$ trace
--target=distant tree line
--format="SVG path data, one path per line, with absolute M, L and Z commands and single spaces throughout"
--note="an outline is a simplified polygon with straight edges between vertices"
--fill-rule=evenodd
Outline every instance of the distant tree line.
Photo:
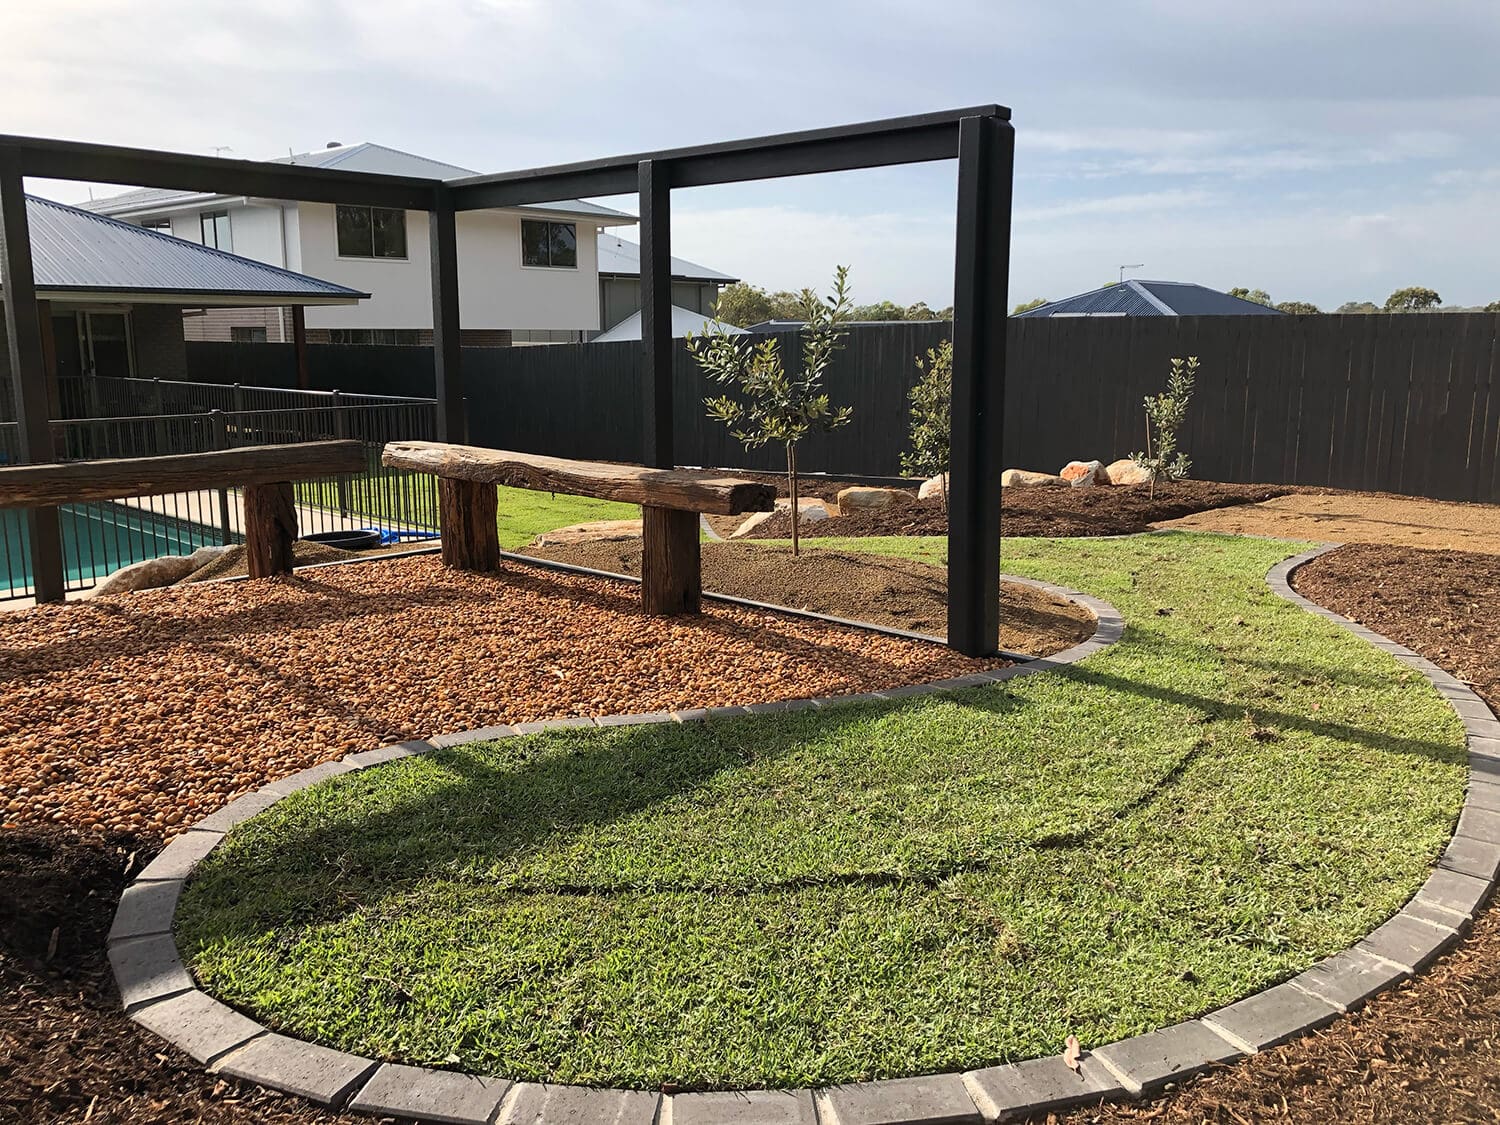
M 1468 307 L 1456 306 L 1443 307 L 1438 291 L 1418 285 L 1395 290 L 1381 306 L 1371 301 L 1349 301 L 1332 311 L 1339 315 L 1437 311 L 1500 312 L 1500 301 L 1495 301 L 1483 306 Z M 1229 295 L 1271 307 L 1283 312 L 1298 315 L 1316 314 L 1322 312 L 1317 306 L 1303 301 L 1287 301 L 1274 304 L 1265 290 L 1237 287 L 1229 290 Z
M 805 321 L 805 291 L 798 293 L 783 291 L 770 292 L 749 283 L 737 282 L 721 290 L 715 312 L 719 320 L 726 324 L 743 327 L 774 320 Z M 848 321 L 923 321 L 952 319 L 952 306 L 935 311 L 922 301 L 906 306 L 886 300 L 872 304 L 852 305 L 849 310 Z

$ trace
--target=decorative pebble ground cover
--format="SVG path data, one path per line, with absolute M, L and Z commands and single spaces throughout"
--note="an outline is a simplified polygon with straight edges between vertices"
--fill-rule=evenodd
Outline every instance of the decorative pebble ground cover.
M 1126 613 L 1126 641 L 1076 667 L 954 697 L 712 723 L 712 739 L 685 739 L 679 727 L 567 732 L 397 762 L 297 794 L 237 830 L 204 866 L 183 901 L 179 939 L 208 988 L 290 1033 L 373 1055 L 529 1078 L 645 1087 L 803 1085 L 947 1070 L 1054 1052 L 1069 1032 L 1097 1045 L 1203 1011 L 1286 977 L 1367 934 L 1419 885 L 1451 832 L 1466 780 L 1461 725 L 1423 678 L 1270 593 L 1263 576 L 1283 545 L 1175 535 L 1105 543 L 1017 543 L 1006 564 L 1102 594 Z
M 752 703 L 803 696 L 852 693 L 966 674 L 998 663 L 969 660 L 937 646 L 713 602 L 697 618 L 643 618 L 635 587 L 510 563 L 495 577 L 445 571 L 434 556 L 317 569 L 287 580 L 195 586 L 16 613 L 0 618 L 0 827 L 53 822 L 91 831 L 168 836 L 269 780 L 376 745 L 453 730 L 568 716 Z

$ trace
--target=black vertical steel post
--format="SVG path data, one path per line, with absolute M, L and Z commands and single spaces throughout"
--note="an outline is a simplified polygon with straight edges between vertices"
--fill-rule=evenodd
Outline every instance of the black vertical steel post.
M 992 117 L 970 117 L 960 121 L 954 308 L 948 562 L 948 643 L 971 657 L 996 652 L 999 646 L 999 576 L 1003 416 L 1014 133 L 1008 121 Z
M 674 467 L 673 423 L 673 361 L 676 342 L 672 330 L 670 231 L 670 166 L 651 160 L 641 160 L 638 165 L 639 198 L 642 371 L 644 379 L 643 434 L 643 464 L 658 468 Z
M 461 442 L 465 433 L 464 398 L 461 364 L 458 257 L 455 213 L 446 188 L 438 187 L 434 193 L 433 206 L 428 215 L 433 316 L 433 345 L 435 380 L 435 396 L 438 402 L 437 421 L 437 441 Z
M 0 157 L 0 284 L 3 288 L 4 313 L 19 439 L 19 452 L 22 462 L 42 462 L 55 460 L 49 405 L 49 374 L 46 368 L 39 309 L 36 297 L 23 176 L 20 164 Z M 38 603 L 63 600 L 65 589 L 59 513 L 55 507 L 27 510 L 34 594 Z

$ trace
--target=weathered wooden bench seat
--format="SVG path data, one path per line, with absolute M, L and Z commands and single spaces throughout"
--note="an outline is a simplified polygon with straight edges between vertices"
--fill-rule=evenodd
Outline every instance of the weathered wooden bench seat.
M 776 496 L 774 486 L 703 471 L 654 469 L 636 465 L 566 459 L 436 442 L 407 441 L 386 444 L 382 459 L 385 466 L 434 474 L 439 480 L 442 557 L 447 565 L 469 570 L 490 571 L 499 567 L 496 484 L 640 504 L 643 511 L 642 595 L 645 612 L 652 614 L 697 613 L 701 602 L 699 514 L 733 515 L 772 510 Z
M 67 504 L 171 494 L 176 492 L 242 487 L 248 574 L 253 578 L 293 573 L 293 545 L 298 533 L 293 481 L 358 473 L 367 469 L 364 445 L 355 439 L 259 446 L 163 456 L 22 465 L 0 468 L 0 509 L 46 508 Z

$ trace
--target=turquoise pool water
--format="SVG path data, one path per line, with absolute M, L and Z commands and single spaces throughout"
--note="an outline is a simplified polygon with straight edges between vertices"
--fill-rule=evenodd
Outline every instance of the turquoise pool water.
M 223 542 L 219 529 L 188 520 L 176 519 L 114 503 L 68 505 L 60 510 L 60 518 L 66 586 L 70 589 L 88 588 L 114 570 L 132 563 L 169 554 L 186 554 L 202 546 Z M 0 510 L 0 598 L 29 595 L 32 581 L 28 525 L 21 511 Z

